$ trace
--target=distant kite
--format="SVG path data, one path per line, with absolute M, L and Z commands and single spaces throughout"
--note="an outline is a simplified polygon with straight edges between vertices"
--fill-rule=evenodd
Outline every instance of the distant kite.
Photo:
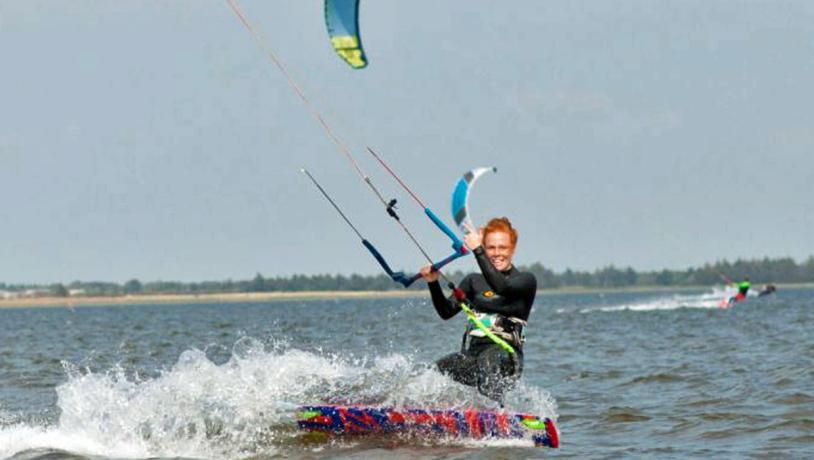
M 359 0 L 325 0 L 324 8 L 326 27 L 333 47 L 337 54 L 354 69 L 360 69 L 366 67 L 368 63 L 363 49 L 359 32 L 358 19 L 358 10 Z

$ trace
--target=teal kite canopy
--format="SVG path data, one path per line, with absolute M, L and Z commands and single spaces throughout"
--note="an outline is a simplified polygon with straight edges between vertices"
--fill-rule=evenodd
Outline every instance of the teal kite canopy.
M 366 67 L 368 63 L 362 46 L 358 23 L 358 12 L 359 0 L 325 0 L 324 9 L 326 26 L 331 43 L 337 54 L 354 69 L 360 69 Z
M 452 197 L 451 212 L 456 225 L 460 228 L 463 233 L 467 234 L 470 230 L 475 228 L 471 220 L 469 209 L 469 194 L 475 182 L 484 174 L 488 172 L 497 172 L 497 167 L 483 167 L 474 169 L 465 173 L 455 186 Z

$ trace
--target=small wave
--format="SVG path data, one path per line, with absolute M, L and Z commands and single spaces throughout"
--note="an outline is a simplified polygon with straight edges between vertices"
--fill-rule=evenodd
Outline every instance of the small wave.
M 702 407 L 720 407 L 728 405 L 732 403 L 732 400 L 728 399 L 720 398 L 714 398 L 710 399 L 704 399 L 696 401 L 690 401 L 686 403 L 687 407 L 699 408 Z
M 783 436 L 772 438 L 771 441 L 779 444 L 783 446 L 787 446 L 795 444 L 814 444 L 814 435 L 808 434 L 797 436 Z
M 737 437 L 743 435 L 743 429 L 739 428 L 731 428 L 722 430 L 708 431 L 700 434 L 700 438 L 711 440 L 715 440 L 731 438 Z
M 809 404 L 814 403 L 814 397 L 808 394 L 802 393 L 794 393 L 794 394 L 782 396 L 774 399 L 770 401 L 776 404 L 789 405 L 794 405 Z
M 709 412 L 707 413 L 703 413 L 698 416 L 705 421 L 722 421 L 739 420 L 743 420 L 745 414 L 733 412 Z
M 584 370 L 568 376 L 566 378 L 567 381 L 581 380 L 588 379 L 595 380 L 614 379 L 619 378 L 623 373 L 619 370 L 613 369 L 607 371 L 597 372 Z
M 657 383 L 667 383 L 678 382 L 686 380 L 685 378 L 679 375 L 670 373 L 658 373 L 649 375 L 637 377 L 623 384 L 623 386 L 629 386 L 642 384 Z
M 814 432 L 814 419 L 795 419 L 791 420 L 787 420 L 769 425 L 759 431 L 777 431 L 798 430 L 805 433 L 809 433 Z
M 637 409 L 629 407 L 617 407 L 615 406 L 610 408 L 600 415 L 603 421 L 610 423 L 630 423 L 643 422 L 652 419 Z

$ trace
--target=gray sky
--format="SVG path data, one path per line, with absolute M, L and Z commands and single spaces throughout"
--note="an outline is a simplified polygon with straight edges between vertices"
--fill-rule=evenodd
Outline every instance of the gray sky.
M 382 191 L 400 198 L 403 218 L 438 258 L 450 253 L 446 240 L 364 152 L 364 145 L 376 147 L 424 201 L 449 221 L 449 193 L 460 174 L 471 167 L 496 165 L 500 173 L 480 180 L 471 200 L 476 223 L 495 215 L 508 215 L 520 230 L 517 263 L 540 262 L 556 270 L 597 268 L 611 263 L 638 269 L 684 268 L 723 258 L 792 256 L 800 260 L 814 253 L 814 3 L 807 1 L 511 1 L 362 0 L 360 22 L 370 67 L 354 72 L 333 54 L 324 29 L 321 0 L 242 0 L 241 6 Z M 374 260 L 298 169 L 307 166 L 392 265 L 412 271 L 423 260 L 381 207 L 224 2 L 205 0 L 72 1 L 2 0 L 0 8 L 0 281 L 45 283 L 78 280 L 200 280 L 315 273 L 379 273 Z M 471 259 L 453 265 L 468 270 Z

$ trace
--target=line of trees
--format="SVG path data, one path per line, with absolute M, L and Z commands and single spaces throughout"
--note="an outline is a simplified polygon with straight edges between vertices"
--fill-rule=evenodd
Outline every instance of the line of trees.
M 795 283 L 814 282 L 814 255 L 800 264 L 791 258 L 740 260 L 734 262 L 722 261 L 684 270 L 667 270 L 638 272 L 631 268 L 618 268 L 611 265 L 591 272 L 567 270 L 558 274 L 538 263 L 519 268 L 534 273 L 542 290 L 566 287 L 607 288 L 659 286 L 668 287 L 695 286 L 709 286 L 722 283 L 725 275 L 736 281 L 748 275 L 753 283 Z M 15 285 L 0 283 L 0 291 L 15 293 L 33 292 L 42 295 L 65 296 L 73 295 L 94 296 L 113 296 L 147 294 L 197 294 L 298 291 L 351 291 L 366 290 L 381 291 L 402 289 L 385 275 L 366 276 L 358 275 L 300 275 L 267 278 L 258 273 L 254 278 L 246 280 L 209 281 L 188 283 L 171 281 L 142 282 L 134 278 L 124 283 L 75 281 L 69 284 L 35 285 Z M 465 275 L 461 271 L 450 273 L 452 279 L 459 280 Z M 423 289 L 423 283 L 419 282 L 410 289 Z
M 769 258 L 749 260 L 738 260 L 733 263 L 724 260 L 697 268 L 689 268 L 685 270 L 669 270 L 637 272 L 631 268 L 617 268 L 612 265 L 592 272 L 566 270 L 558 275 L 539 264 L 535 264 L 525 268 L 534 273 L 541 288 L 576 287 L 634 287 L 657 286 L 671 287 L 692 286 L 709 286 L 722 283 L 725 276 L 736 282 L 747 276 L 754 283 L 807 283 L 814 282 L 814 255 L 803 262 L 798 264 L 791 258 Z

